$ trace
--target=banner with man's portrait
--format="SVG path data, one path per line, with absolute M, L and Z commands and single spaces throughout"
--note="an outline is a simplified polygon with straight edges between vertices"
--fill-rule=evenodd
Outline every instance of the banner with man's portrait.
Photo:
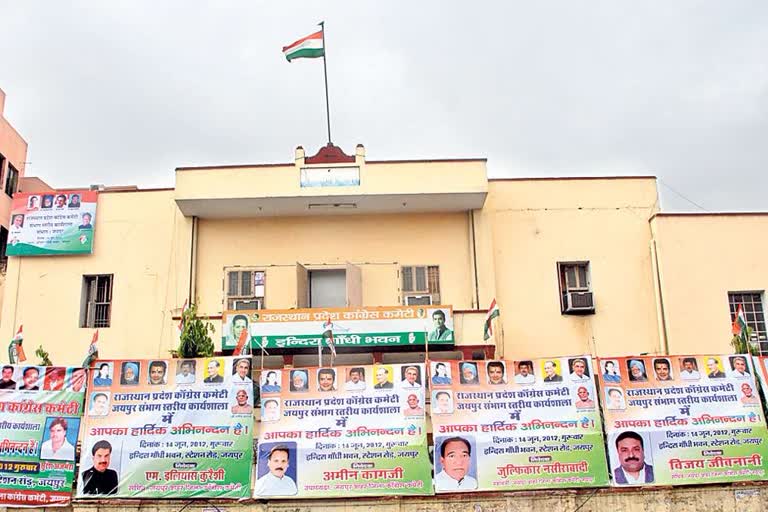
M 98 192 L 85 189 L 80 190 L 64 190 L 47 192 L 17 193 L 13 196 L 6 253 L 10 256 L 63 255 L 72 254 L 92 254 L 95 228 Z
M 757 480 L 764 480 L 768 466 L 768 451 L 765 419 L 756 385 L 755 372 L 749 355 L 643 356 L 599 359 L 599 371 L 612 481 L 613 486 L 639 486 L 695 484 Z
M 87 371 L 83 368 L 24 365 L 3 365 L 0 381 L 0 506 L 17 507 L 64 506 L 70 504 L 75 471 L 75 453 L 83 407 Z
M 528 489 L 606 486 L 608 479 L 601 422 L 590 355 L 547 359 L 479 361 L 430 361 L 431 416 L 433 429 L 436 492 L 502 491 Z
M 399 495 L 432 495 L 432 482 L 425 421 L 425 369 L 423 364 L 381 364 L 370 366 L 341 366 L 329 368 L 295 368 L 263 371 L 261 375 L 261 420 L 254 496 L 262 498 L 312 498 Z
M 251 379 L 251 358 L 212 357 L 195 359 L 101 360 L 95 361 L 85 405 L 85 437 L 82 443 L 77 492 L 77 497 L 166 498 L 242 498 L 250 496 L 250 478 L 253 453 L 253 383 Z
M 452 306 L 435 305 L 421 306 L 389 306 L 346 308 L 225 311 L 222 320 L 222 350 L 230 350 L 236 347 L 241 333 L 246 330 L 253 351 L 274 348 L 298 348 L 317 347 L 320 342 L 326 347 L 330 335 L 337 347 L 378 347 L 420 345 L 452 345 L 455 341 Z

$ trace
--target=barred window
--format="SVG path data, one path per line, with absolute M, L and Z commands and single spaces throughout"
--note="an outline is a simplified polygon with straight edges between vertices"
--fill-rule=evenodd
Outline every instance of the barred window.
M 762 299 L 763 292 L 759 291 L 752 291 L 750 292 L 728 292 L 728 296 L 731 322 L 735 317 L 739 304 L 743 309 L 747 324 L 751 331 L 751 340 L 758 343 L 761 354 L 768 354 L 768 334 L 766 330 L 765 316 Z
M 264 308 L 265 286 L 265 271 L 261 270 L 247 269 L 238 269 L 236 270 L 226 270 L 226 295 L 225 302 L 227 310 L 251 310 Z
M 89 275 L 83 276 L 83 284 L 81 302 L 81 316 L 80 327 L 85 328 L 105 328 L 110 327 L 113 283 L 113 275 Z
M 405 266 L 401 267 L 401 275 L 402 283 L 401 290 L 403 303 L 407 305 L 419 305 L 440 304 L 440 293 L 439 266 L 431 265 L 425 265 L 423 266 Z

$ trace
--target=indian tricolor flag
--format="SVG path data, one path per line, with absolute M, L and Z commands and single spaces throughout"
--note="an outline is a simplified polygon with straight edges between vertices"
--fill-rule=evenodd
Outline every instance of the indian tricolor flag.
M 745 315 L 741 304 L 737 305 L 737 310 L 732 326 L 732 334 L 740 337 L 745 340 L 747 339 L 747 324 Z
M 316 58 L 324 56 L 323 31 L 321 30 L 296 41 L 288 46 L 283 47 L 282 51 L 289 62 L 297 58 Z
M 11 341 L 8 348 L 9 354 L 9 362 L 12 364 L 17 364 L 26 361 L 26 356 L 22 346 L 23 340 L 23 325 L 20 325 L 19 329 L 14 337 Z
M 486 317 L 484 329 L 484 340 L 488 340 L 493 334 L 493 329 L 492 325 L 493 319 L 500 316 L 500 311 L 496 302 L 496 299 L 494 298 L 488 310 Z

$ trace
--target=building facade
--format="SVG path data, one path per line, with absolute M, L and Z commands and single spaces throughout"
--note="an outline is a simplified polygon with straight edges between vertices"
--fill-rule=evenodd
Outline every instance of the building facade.
M 4 116 L 5 94 L 0 88 L 0 183 L 3 192 L 0 196 L 0 259 L 5 265 L 5 246 L 7 242 L 12 194 L 17 192 L 24 174 L 27 151 L 27 143 Z
M 308 157 L 300 146 L 290 163 L 177 169 L 174 189 L 105 188 L 99 192 L 93 251 L 91 255 L 10 257 L 0 321 L 0 336 L 10 339 L 20 323 L 31 346 L 43 345 L 57 364 L 80 363 L 94 328 L 99 328 L 102 357 L 167 357 L 178 343 L 177 325 L 182 305 L 190 299 L 198 303 L 198 312 L 216 327 L 215 342 L 220 347 L 221 317 L 227 310 L 311 308 L 442 304 L 454 307 L 455 351 L 465 358 L 527 358 L 586 353 L 602 356 L 728 351 L 733 307 L 743 302 L 755 337 L 765 343 L 764 290 L 768 285 L 758 233 L 768 229 L 768 214 L 672 215 L 660 212 L 655 177 L 487 179 L 485 160 L 366 161 L 363 145 L 349 155 L 331 145 Z M 482 339 L 486 309 L 495 297 L 502 312 L 493 338 Z M 424 357 L 410 346 L 368 351 L 375 361 L 385 357 Z M 301 351 L 277 351 L 288 366 Z M 89 304 L 99 307 L 97 316 L 85 314 Z

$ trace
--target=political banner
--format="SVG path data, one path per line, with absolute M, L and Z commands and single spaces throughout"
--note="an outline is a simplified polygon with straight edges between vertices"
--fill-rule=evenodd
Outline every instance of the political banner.
M 250 479 L 253 449 L 253 387 L 250 358 L 214 357 L 205 359 L 139 360 L 98 360 L 87 396 L 84 435 L 81 452 L 77 496 L 82 498 L 109 496 L 131 498 L 242 498 L 250 497 Z
M 82 368 L 4 365 L 0 382 L 0 467 L 0 506 L 15 507 L 64 506 L 70 504 L 75 471 L 75 452 L 82 413 L 87 371 Z
M 603 437 L 590 356 L 571 357 L 512 361 L 430 361 L 431 415 L 433 430 L 436 492 L 500 491 L 545 488 L 594 487 L 609 484 Z
M 432 494 L 432 481 L 425 423 L 425 373 L 423 364 L 404 365 L 344 366 L 329 368 L 300 368 L 262 371 L 261 380 L 261 427 L 258 445 L 258 460 L 254 493 L 255 497 L 308 498 Z
M 13 196 L 6 254 L 12 256 L 58 255 L 75 254 L 92 254 L 98 192 L 87 190 L 67 190 L 35 193 L 18 193 Z
M 229 311 L 222 316 L 222 350 L 230 350 L 235 348 L 241 332 L 245 329 L 249 330 L 251 346 L 255 352 L 261 348 L 299 348 L 316 347 L 331 332 L 336 347 L 369 347 L 416 345 L 452 345 L 454 341 L 452 306 L 433 305 L 429 306 L 410 306 L 312 309 Z
M 766 424 L 756 386 L 752 362 L 747 355 L 698 355 L 694 356 L 646 356 L 599 359 L 599 369 L 610 464 L 614 486 L 677 485 L 765 479 L 768 449 L 766 445 Z

